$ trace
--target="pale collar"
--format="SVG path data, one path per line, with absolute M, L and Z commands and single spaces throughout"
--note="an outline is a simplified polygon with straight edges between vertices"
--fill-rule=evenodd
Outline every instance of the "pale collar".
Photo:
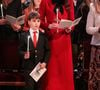
M 31 34 L 32 32 L 36 32 L 39 33 L 39 30 L 33 30 L 31 27 L 30 30 Z

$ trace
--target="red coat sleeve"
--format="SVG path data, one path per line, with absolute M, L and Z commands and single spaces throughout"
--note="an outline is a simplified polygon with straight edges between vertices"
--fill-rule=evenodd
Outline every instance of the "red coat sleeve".
M 69 14 L 69 18 L 70 20 L 74 20 L 74 11 L 73 0 L 68 0 L 70 7 Z
M 41 28 L 45 29 L 43 30 L 48 30 L 48 25 L 49 25 L 46 21 L 46 16 L 45 18 L 46 12 L 45 8 L 46 9 L 47 0 L 42 0 L 42 2 L 41 2 L 39 11 L 41 20 Z
M 24 31 L 28 31 L 29 30 L 28 19 L 27 18 L 29 14 L 28 8 L 27 7 L 24 11 L 25 15 L 25 21 L 24 19 L 25 22 L 23 28 Z

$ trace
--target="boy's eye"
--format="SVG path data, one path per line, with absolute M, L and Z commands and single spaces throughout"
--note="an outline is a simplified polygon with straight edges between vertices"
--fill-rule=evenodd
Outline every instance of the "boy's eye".
M 34 19 L 31 21 L 36 22 L 40 22 L 40 19 Z
M 37 22 L 40 22 L 40 19 L 37 19 Z

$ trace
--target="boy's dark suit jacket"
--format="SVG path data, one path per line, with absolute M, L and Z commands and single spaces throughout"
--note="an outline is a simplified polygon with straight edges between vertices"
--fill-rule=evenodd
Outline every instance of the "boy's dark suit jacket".
M 29 30 L 28 32 L 25 32 L 21 33 L 20 38 L 20 43 L 19 52 L 21 56 L 21 59 L 24 61 L 22 63 L 23 69 L 30 70 L 32 70 L 38 62 L 46 62 L 46 64 L 49 58 L 50 52 L 50 51 L 48 43 L 48 39 L 46 38 L 45 34 L 40 31 L 39 32 L 39 36 L 36 48 L 34 48 L 33 42 L 31 38 L 29 40 L 29 46 L 30 58 L 28 60 L 24 60 L 24 52 L 28 51 L 27 50 L 27 40 L 28 36 L 30 36 Z
M 30 58 L 26 60 L 24 58 L 24 54 L 27 50 L 27 44 L 28 36 L 30 36 L 29 30 L 28 32 L 23 32 L 20 34 L 20 38 L 19 53 L 22 60 L 22 67 L 24 71 L 23 75 L 25 79 L 26 83 L 26 86 L 22 88 L 24 89 L 22 90 L 37 90 L 39 86 L 38 87 L 38 83 L 37 83 L 32 79 L 30 75 L 29 75 L 32 70 L 36 65 L 38 62 L 46 62 L 46 64 L 49 58 L 50 52 L 50 51 L 48 43 L 48 39 L 46 38 L 45 34 L 40 31 L 39 32 L 39 36 L 37 44 L 37 46 L 38 47 L 34 48 L 33 42 L 31 38 L 29 40 L 29 46 Z

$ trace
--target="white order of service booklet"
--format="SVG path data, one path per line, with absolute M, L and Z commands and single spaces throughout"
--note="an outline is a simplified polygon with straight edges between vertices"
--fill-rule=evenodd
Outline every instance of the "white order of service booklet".
M 40 69 L 40 61 L 35 67 L 30 74 L 31 78 L 32 77 L 37 83 L 38 81 L 46 71 L 47 69 L 46 68 Z
M 20 25 L 24 24 L 25 16 L 26 15 L 24 15 L 17 17 L 17 18 L 10 15 L 6 15 L 6 17 L 5 17 L 9 24 L 10 23 L 14 23 L 18 22 Z
M 64 29 L 65 28 L 69 28 L 69 29 L 74 26 L 78 24 L 80 21 L 82 17 L 80 17 L 74 20 L 74 21 L 63 19 L 62 18 L 59 24 L 59 28 Z

